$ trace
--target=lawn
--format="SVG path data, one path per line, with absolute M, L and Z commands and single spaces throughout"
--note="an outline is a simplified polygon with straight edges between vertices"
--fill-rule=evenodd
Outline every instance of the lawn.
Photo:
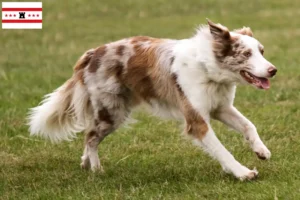
M 241 1 L 237 0 L 171 0 L 167 1 L 163 0 L 71 0 L 66 1 L 48 0 L 43 2 L 43 30 L 0 30 L 0 199 L 227 199 L 276 199 L 300 199 L 300 35 L 300 1 L 290 0 Z M 223 173 L 218 163 L 181 135 L 181 125 L 173 121 L 163 121 L 142 111 L 136 112 L 133 116 L 139 121 L 130 128 L 121 128 L 102 142 L 99 153 L 105 172 L 101 174 L 82 170 L 79 165 L 83 147 L 83 135 L 78 133 L 78 138 L 72 142 L 65 142 L 58 144 L 52 144 L 39 138 L 29 136 L 25 118 L 28 108 L 35 106 L 40 102 L 42 96 L 55 89 L 71 76 L 73 66 L 84 51 L 108 42 L 135 35 L 146 35 L 157 37 L 181 39 L 192 36 L 197 25 L 205 22 L 206 17 L 234 29 L 244 26 L 250 26 L 256 36 L 265 47 L 265 55 L 278 69 L 278 75 L 271 82 L 271 89 L 267 91 L 257 90 L 249 86 L 239 86 L 234 103 L 256 126 L 262 139 L 272 152 L 271 161 L 260 161 L 244 141 L 241 135 L 236 133 L 217 122 L 213 122 L 214 129 L 220 139 L 239 161 L 250 168 L 257 167 L 260 176 L 254 181 L 241 182 L 230 175 Z

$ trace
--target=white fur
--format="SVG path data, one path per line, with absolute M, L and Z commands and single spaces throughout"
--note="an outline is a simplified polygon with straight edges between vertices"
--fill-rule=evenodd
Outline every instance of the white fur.
M 86 90 L 79 82 L 70 90 L 66 90 L 68 82 L 50 94 L 46 95 L 44 99 L 39 106 L 31 109 L 28 117 L 31 135 L 36 135 L 44 137 L 49 139 L 53 142 L 58 142 L 64 140 L 70 140 L 75 137 L 77 132 L 83 131 L 88 126 L 87 124 L 91 122 L 89 109 L 87 105 L 88 95 Z

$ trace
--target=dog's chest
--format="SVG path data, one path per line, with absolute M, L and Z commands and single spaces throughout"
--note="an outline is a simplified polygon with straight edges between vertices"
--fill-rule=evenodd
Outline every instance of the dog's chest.
M 201 91 L 202 91 L 201 95 L 199 95 L 199 101 L 201 101 L 203 106 L 201 107 L 204 109 L 208 111 L 209 112 L 213 112 L 219 108 L 226 105 L 232 104 L 234 99 L 235 91 L 235 86 L 223 84 L 221 84 L 213 82 L 209 82 L 209 83 L 202 85 Z

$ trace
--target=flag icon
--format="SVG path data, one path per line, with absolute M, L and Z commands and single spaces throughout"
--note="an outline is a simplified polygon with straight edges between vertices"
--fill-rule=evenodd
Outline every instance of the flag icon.
M 2 2 L 2 29 L 42 29 L 42 2 Z

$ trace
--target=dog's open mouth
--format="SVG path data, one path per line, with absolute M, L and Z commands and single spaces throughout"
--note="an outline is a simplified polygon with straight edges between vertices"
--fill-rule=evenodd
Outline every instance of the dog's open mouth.
M 259 77 L 258 77 L 254 75 L 249 72 L 243 70 L 241 71 L 240 72 L 241 76 L 249 83 L 255 86 L 260 89 L 264 89 L 266 90 L 270 88 L 270 83 L 268 79 L 267 78 Z

